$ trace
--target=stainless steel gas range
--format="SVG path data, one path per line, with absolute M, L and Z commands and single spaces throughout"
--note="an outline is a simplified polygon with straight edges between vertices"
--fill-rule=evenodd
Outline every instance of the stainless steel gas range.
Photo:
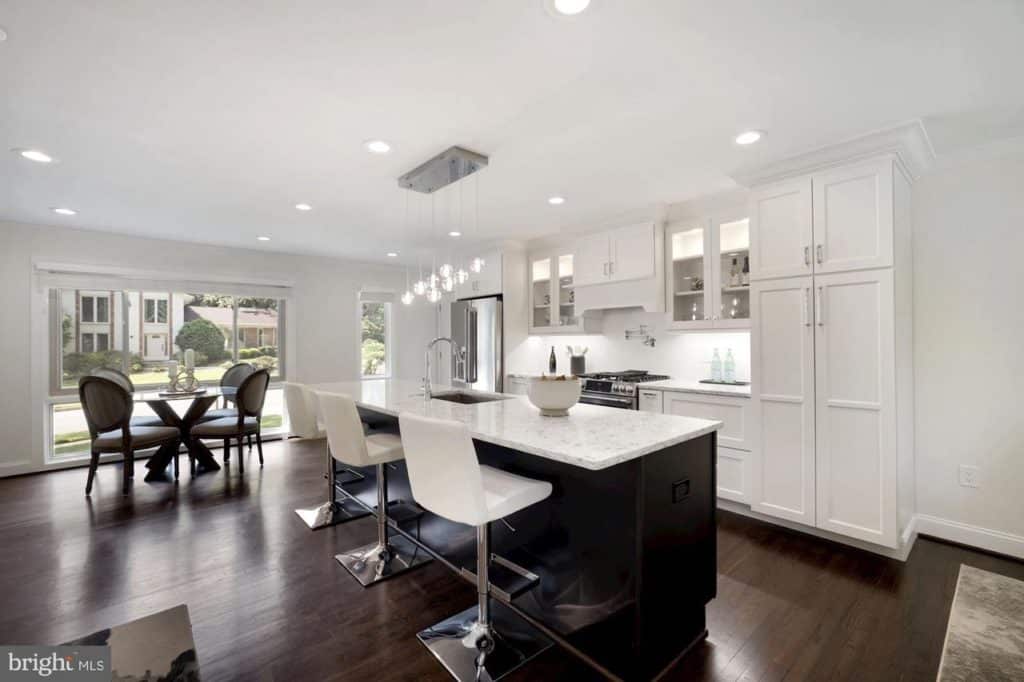
M 579 377 L 583 380 L 581 396 L 578 402 L 634 410 L 638 409 L 638 398 L 639 384 L 646 382 L 670 379 L 667 375 L 650 374 L 646 371 L 636 370 L 627 370 L 620 372 L 604 372 L 583 374 Z

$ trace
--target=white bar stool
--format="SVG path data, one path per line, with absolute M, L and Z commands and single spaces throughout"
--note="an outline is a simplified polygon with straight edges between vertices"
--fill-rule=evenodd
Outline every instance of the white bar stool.
M 477 527 L 477 605 L 420 632 L 417 637 L 457 680 L 496 680 L 512 671 L 551 645 L 551 641 L 499 602 L 491 603 L 488 572 L 492 556 L 490 550 L 490 524 L 547 498 L 553 490 L 550 483 L 531 479 L 480 464 L 468 428 L 461 423 L 402 414 L 399 421 L 413 497 L 421 506 L 446 519 Z
M 316 391 L 319 414 L 326 430 L 329 448 L 333 457 L 344 464 L 353 467 L 375 466 L 377 479 L 377 522 L 378 536 L 376 542 L 340 554 L 335 557 L 364 587 L 371 585 L 430 561 L 430 555 L 399 534 L 389 537 L 388 526 L 387 464 L 404 458 L 401 437 L 396 433 L 382 432 L 366 435 L 354 401 L 350 396 Z
M 326 478 L 328 482 L 328 501 L 315 507 L 295 509 L 296 513 L 311 530 L 317 530 L 367 516 L 372 513 L 343 493 L 340 500 L 337 492 L 339 482 L 336 471 L 335 462 L 328 445 L 326 449 Z M 317 418 L 316 396 L 306 385 L 292 382 L 282 382 L 284 397 L 292 433 L 302 439 L 326 439 L 326 432 Z M 361 474 L 347 469 L 347 480 L 340 481 L 341 485 L 364 478 Z

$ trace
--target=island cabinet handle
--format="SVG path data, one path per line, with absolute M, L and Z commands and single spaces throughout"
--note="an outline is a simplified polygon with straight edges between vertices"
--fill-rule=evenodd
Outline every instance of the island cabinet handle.
M 804 261 L 806 266 L 811 266 L 810 250 L 810 246 L 808 245 L 804 247 Z

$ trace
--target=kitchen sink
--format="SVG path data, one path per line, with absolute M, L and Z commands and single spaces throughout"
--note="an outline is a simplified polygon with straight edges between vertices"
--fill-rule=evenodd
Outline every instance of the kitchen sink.
M 432 393 L 432 399 L 442 400 L 462 404 L 474 404 L 505 400 L 507 396 L 465 391 L 445 391 Z

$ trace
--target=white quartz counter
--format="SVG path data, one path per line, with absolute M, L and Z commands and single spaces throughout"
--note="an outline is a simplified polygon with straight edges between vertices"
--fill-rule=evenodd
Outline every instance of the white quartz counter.
M 475 439 L 592 470 L 603 469 L 718 430 L 722 422 L 680 416 L 658 414 L 581 404 L 572 407 L 568 417 L 545 417 L 522 396 L 510 396 L 505 400 L 467 405 L 436 399 L 425 401 L 420 383 L 413 381 L 375 379 L 310 385 L 314 391 L 342 393 L 352 396 L 358 406 L 395 416 L 406 412 L 465 423 Z M 434 393 L 452 389 L 445 386 L 433 386 Z
M 732 397 L 751 397 L 751 385 L 738 385 L 706 384 L 691 380 L 680 380 L 670 379 L 661 381 L 647 382 L 640 384 L 640 389 L 652 389 L 664 391 L 671 391 L 695 393 Z

